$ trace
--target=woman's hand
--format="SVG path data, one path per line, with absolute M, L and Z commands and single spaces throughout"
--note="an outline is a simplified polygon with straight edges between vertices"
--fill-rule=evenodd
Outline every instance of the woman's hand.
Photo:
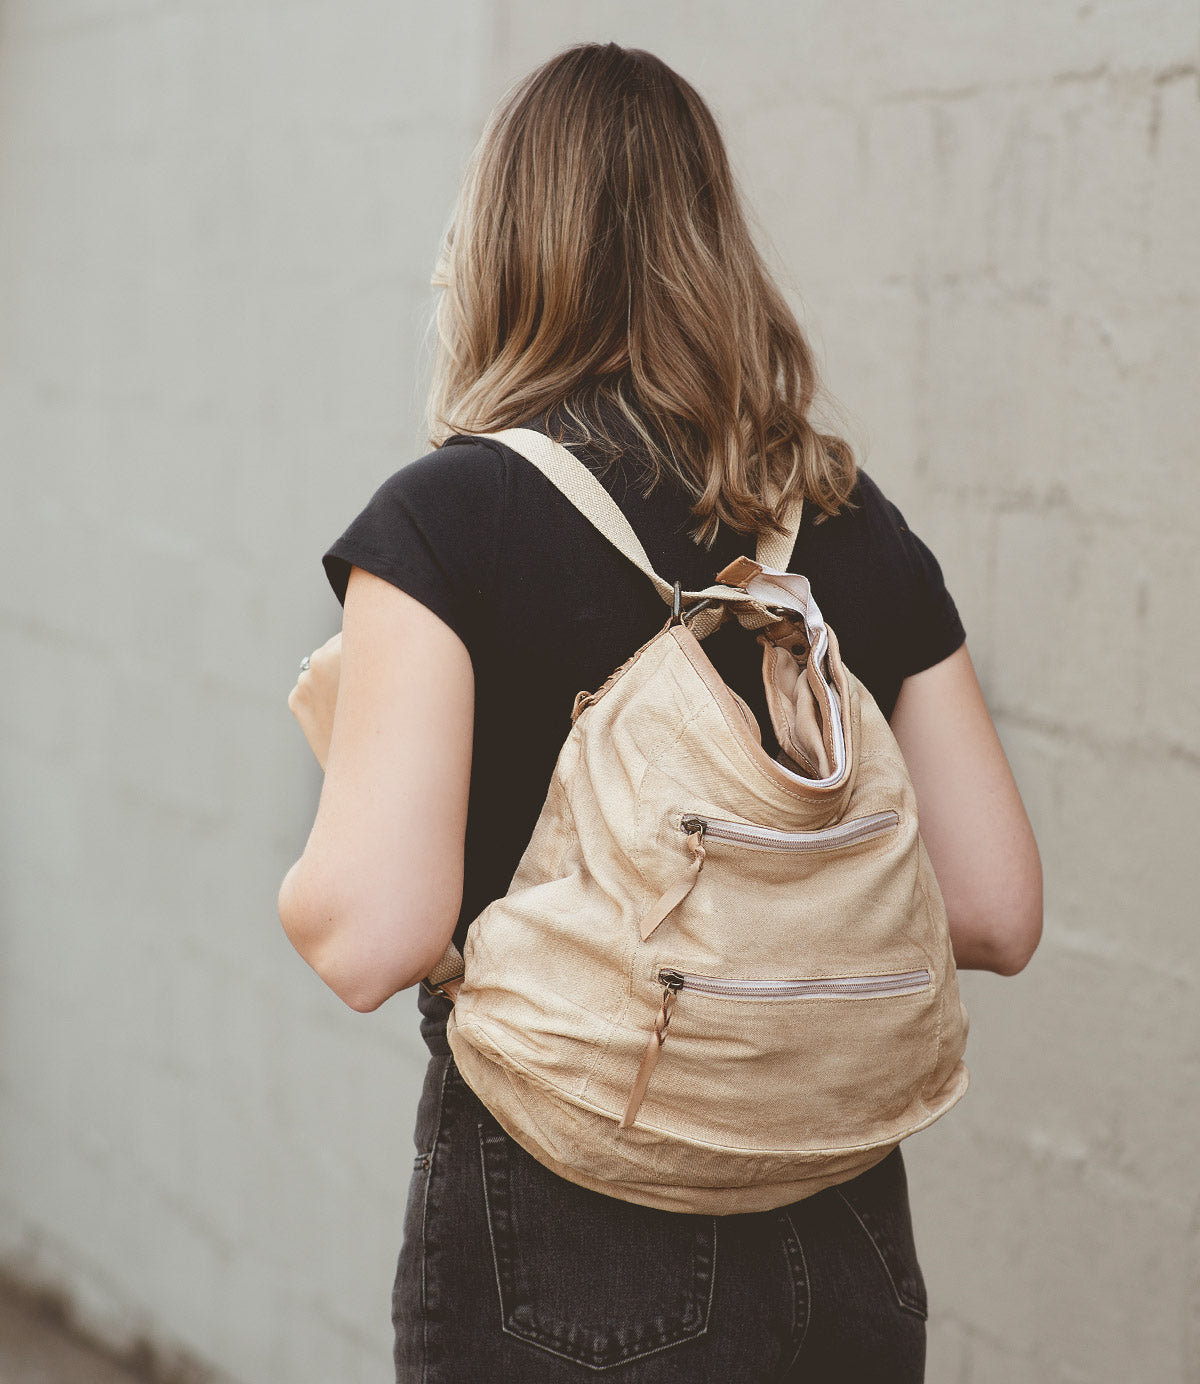
M 288 706 L 297 719 L 322 769 L 326 766 L 332 731 L 341 667 L 341 648 L 342 636 L 340 630 L 310 656 L 309 667 L 301 671 L 287 701 Z

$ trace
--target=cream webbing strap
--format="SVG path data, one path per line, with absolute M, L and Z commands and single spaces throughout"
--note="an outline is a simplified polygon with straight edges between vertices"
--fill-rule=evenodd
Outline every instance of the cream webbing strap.
M 765 568 L 786 571 L 797 539 L 803 506 L 803 498 L 797 498 L 790 507 L 784 521 L 787 532 L 783 534 L 771 531 L 759 535 L 756 548 L 756 561 Z
M 650 579 L 665 602 L 672 603 L 675 588 L 655 571 L 637 535 L 617 503 L 587 466 L 564 446 L 534 429 L 514 428 L 479 435 L 502 443 L 526 458 L 630 561 Z M 755 559 L 764 567 L 786 572 L 800 523 L 802 501 L 798 498 L 787 515 L 787 534 L 771 532 L 759 535 Z M 699 612 L 690 628 L 701 639 L 721 622 L 722 612 L 720 608 Z M 726 601 L 744 601 L 750 598 L 721 585 L 682 594 L 692 601 L 708 596 L 719 596 Z

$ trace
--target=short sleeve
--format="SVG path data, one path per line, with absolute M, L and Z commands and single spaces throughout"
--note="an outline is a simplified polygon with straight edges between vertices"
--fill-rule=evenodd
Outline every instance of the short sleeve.
M 905 617 L 901 675 L 906 677 L 933 666 L 954 653 L 966 640 L 965 630 L 955 603 L 946 586 L 940 564 L 930 548 L 910 529 L 898 508 L 888 500 L 884 502 L 894 522 L 897 540 L 905 561 L 909 579 L 909 587 L 904 603 Z
M 338 602 L 344 604 L 351 567 L 357 566 L 373 573 L 414 597 L 434 613 L 471 649 L 485 595 L 494 585 L 506 485 L 504 453 L 482 442 L 451 443 L 401 468 L 379 486 L 366 505 L 322 556 L 323 567 Z

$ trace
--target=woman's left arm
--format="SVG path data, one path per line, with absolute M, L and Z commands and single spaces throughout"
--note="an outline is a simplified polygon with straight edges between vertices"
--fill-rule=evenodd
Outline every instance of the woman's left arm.
M 470 656 L 460 637 L 426 606 L 385 580 L 354 566 L 344 600 L 340 671 L 323 784 L 315 820 L 303 853 L 284 878 L 278 901 L 280 920 L 297 951 L 342 1000 L 357 1011 L 373 1011 L 390 996 L 418 982 L 441 959 L 460 913 L 474 714 L 474 678 Z M 318 755 L 323 738 L 321 699 L 316 697 L 305 732 Z
M 973 967 L 1013 976 L 1025 967 L 1037 946 L 1042 932 L 1042 866 L 1033 831 L 965 644 L 943 661 L 905 679 L 890 721 L 915 790 L 922 837 L 944 900 L 956 962 L 960 968 Z

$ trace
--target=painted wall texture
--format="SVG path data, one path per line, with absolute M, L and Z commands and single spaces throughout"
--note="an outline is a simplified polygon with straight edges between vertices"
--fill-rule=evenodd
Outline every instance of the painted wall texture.
M 610 38 L 656 50 L 698 85 L 722 117 L 745 188 L 866 465 L 940 557 L 1043 847 L 1047 881 L 1046 940 L 1020 977 L 964 976 L 974 1088 L 956 1112 L 907 1146 L 917 1232 L 931 1297 L 931 1384 L 1196 1384 L 1200 1379 L 1200 966 L 1196 823 L 1200 818 L 1200 466 L 1200 20 L 1184 0 L 646 4 L 459 0 L 435 7 L 371 0 L 8 0 L 0 58 L 0 620 L 6 667 L 0 704 L 0 1268 L 65 1296 L 89 1332 L 241 1384 L 365 1384 L 388 1375 L 388 1298 L 413 1152 L 410 1133 L 423 1057 L 411 993 L 369 1017 L 345 1011 L 292 953 L 275 918 L 275 890 L 311 825 L 319 774 L 284 704 L 300 656 L 338 627 L 318 557 L 387 474 L 419 453 L 432 261 L 463 161 L 490 105 L 508 82 L 569 41 Z

